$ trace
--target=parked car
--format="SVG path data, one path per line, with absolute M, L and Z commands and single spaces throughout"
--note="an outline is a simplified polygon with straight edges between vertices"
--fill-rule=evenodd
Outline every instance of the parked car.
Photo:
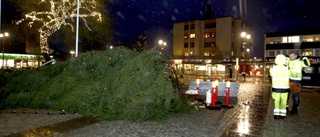
M 301 81 L 302 86 L 320 86 L 320 63 L 316 64 L 313 64 L 309 66 L 311 67 L 307 67 L 303 69 L 302 74 L 302 83 Z

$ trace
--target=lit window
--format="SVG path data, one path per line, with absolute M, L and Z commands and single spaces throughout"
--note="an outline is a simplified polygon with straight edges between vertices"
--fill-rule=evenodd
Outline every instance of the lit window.
M 189 52 L 187 51 L 185 51 L 184 54 L 184 56 L 189 56 Z
M 292 37 L 288 37 L 288 42 L 291 43 L 296 43 L 300 42 L 300 36 L 290 36 Z
M 215 37 L 215 33 L 211 32 L 213 33 L 210 33 L 210 37 L 213 38 Z
M 195 38 L 195 34 L 193 33 L 194 34 L 190 34 L 190 38 Z
M 204 47 L 214 47 L 215 45 L 215 43 L 213 42 L 205 42 L 204 45 Z
M 275 38 L 269 38 L 269 40 L 270 44 L 274 44 L 275 42 Z
M 276 43 L 282 43 L 282 39 L 279 37 L 277 38 L 276 39 Z
M 275 38 L 267 38 L 266 40 L 266 44 L 274 44 L 275 42 Z
M 206 33 L 204 34 L 204 38 L 214 38 L 215 37 L 215 33 L 213 32 L 209 32 L 211 33 Z
M 266 40 L 266 44 L 270 44 L 270 39 L 268 37 Z
M 302 52 L 302 55 L 305 56 L 312 56 L 312 50 L 306 50 Z
M 282 43 L 288 43 L 288 38 L 286 37 L 282 37 Z
M 188 39 L 188 35 L 186 33 L 184 36 L 184 39 Z
M 210 52 L 204 52 L 204 56 L 210 56 Z
M 315 37 L 315 41 L 320 41 L 320 35 L 316 35 Z
M 211 36 L 207 33 L 205 33 L 204 36 L 204 38 L 209 38 Z
M 313 35 L 309 35 L 307 36 L 303 36 L 302 41 L 305 42 L 313 42 Z
M 232 50 L 231 52 L 231 56 L 234 56 L 234 52 Z

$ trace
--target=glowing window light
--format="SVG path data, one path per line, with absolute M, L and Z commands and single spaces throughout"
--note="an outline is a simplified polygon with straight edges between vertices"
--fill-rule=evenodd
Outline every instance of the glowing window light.
M 7 59 L 35 59 L 38 57 L 36 55 L 24 54 L 18 54 L 8 53 L 4 53 L 4 57 Z M 54 56 L 50 56 L 51 58 Z M 42 57 L 41 59 L 43 59 Z
M 67 20 L 73 20 L 73 18 L 77 17 L 77 0 L 59 0 L 61 1 L 53 0 L 40 0 L 39 5 L 43 3 L 44 4 L 50 4 L 51 6 L 50 10 L 48 11 L 33 11 L 25 15 L 25 18 L 18 21 L 15 23 L 18 25 L 25 20 L 29 19 L 31 20 L 28 24 L 29 27 L 32 27 L 32 24 L 36 21 L 42 22 L 42 25 L 38 30 L 40 34 L 40 45 L 41 53 L 44 53 L 49 54 L 48 38 L 55 32 L 60 29 L 62 25 L 71 27 L 72 31 L 74 31 L 74 25 L 71 23 L 67 22 Z M 98 17 L 97 21 L 102 21 L 101 14 L 101 13 L 95 11 L 93 11 L 97 9 L 97 2 L 94 0 L 80 0 L 80 9 L 85 12 L 82 13 L 84 14 L 79 14 L 79 16 L 82 20 L 87 29 L 91 31 L 89 27 L 85 18 L 90 17 Z M 81 6 L 83 5 L 91 5 L 89 6 Z
M 195 38 L 195 34 L 193 33 L 194 34 L 190 34 L 190 38 Z
M 296 43 L 300 42 L 300 36 L 290 36 L 292 37 L 288 37 L 288 42 L 292 43 Z

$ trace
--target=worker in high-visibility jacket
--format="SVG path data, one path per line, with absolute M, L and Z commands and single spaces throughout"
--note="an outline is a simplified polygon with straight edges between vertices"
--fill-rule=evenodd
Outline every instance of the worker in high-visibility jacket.
M 298 53 L 294 52 L 290 52 L 289 55 L 289 59 L 287 63 L 288 66 L 291 73 L 290 78 L 290 89 L 291 89 L 288 96 L 287 109 L 289 109 L 289 102 L 290 96 L 292 93 L 293 105 L 291 111 L 288 112 L 288 114 L 298 114 L 298 111 L 300 100 L 299 96 L 302 78 L 302 70 L 305 66 L 306 67 L 310 66 L 310 62 L 307 57 L 298 57 Z
M 274 101 L 274 109 L 273 111 L 274 115 L 274 119 L 280 119 L 278 118 L 284 119 L 286 116 L 287 112 L 286 107 L 287 103 L 288 93 L 290 91 L 289 80 L 290 73 L 289 68 L 286 64 L 286 57 L 282 54 L 280 54 L 276 56 L 275 60 L 275 64 L 271 67 L 270 68 L 269 73 L 271 77 L 272 81 L 272 97 Z

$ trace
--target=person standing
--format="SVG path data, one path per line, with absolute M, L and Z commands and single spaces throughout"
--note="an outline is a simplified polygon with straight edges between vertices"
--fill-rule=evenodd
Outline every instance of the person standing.
M 270 68 L 269 73 L 271 77 L 272 81 L 272 97 L 274 101 L 274 109 L 273 111 L 274 115 L 274 119 L 280 119 L 278 118 L 284 119 L 286 116 L 287 112 L 286 107 L 287 103 L 288 93 L 290 91 L 289 80 L 290 72 L 288 67 L 286 64 L 286 58 L 284 55 L 280 54 L 276 56 L 275 61 L 275 65 L 274 65 Z
M 232 80 L 232 75 L 233 71 L 232 70 L 232 66 L 230 64 L 229 71 L 229 76 Z
M 289 115 L 298 114 L 298 111 L 300 100 L 299 94 L 301 89 L 300 90 L 301 85 L 302 75 L 302 70 L 305 66 L 306 67 L 310 66 L 310 62 L 307 57 L 298 57 L 298 53 L 292 51 L 292 52 L 289 53 L 289 59 L 288 63 L 289 69 L 291 73 L 290 78 L 290 91 L 288 96 L 287 109 L 288 111 L 289 109 L 289 102 L 290 96 L 292 93 L 293 105 L 291 111 L 288 112 Z

